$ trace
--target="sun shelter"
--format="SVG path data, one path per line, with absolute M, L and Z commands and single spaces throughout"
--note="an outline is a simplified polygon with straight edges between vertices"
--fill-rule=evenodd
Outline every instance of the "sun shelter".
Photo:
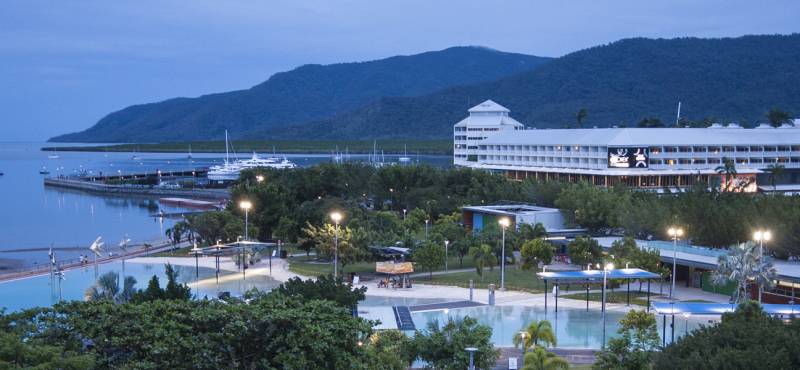
M 668 315 L 672 317 L 671 329 L 672 340 L 674 343 L 675 327 L 675 315 L 681 315 L 687 318 L 692 315 L 704 316 L 717 316 L 735 311 L 738 305 L 734 303 L 717 303 L 695 302 L 655 302 L 651 305 L 656 314 L 662 315 L 663 329 L 663 345 L 666 345 L 666 320 Z M 762 304 L 762 309 L 769 315 L 779 317 L 792 317 L 800 313 L 800 307 L 794 304 Z
M 196 257 L 200 254 L 210 256 L 214 256 L 216 259 L 215 265 L 217 282 L 219 278 L 220 266 L 219 258 L 222 256 L 229 256 L 238 255 L 241 260 L 240 267 L 242 270 L 243 278 L 245 278 L 246 265 L 245 256 L 247 250 L 270 248 L 274 248 L 278 244 L 273 242 L 241 241 L 225 244 L 217 244 L 202 248 L 193 249 L 189 252 Z M 272 251 L 269 252 L 269 269 L 271 275 L 272 269 Z
M 376 262 L 376 272 L 385 274 L 391 276 L 400 276 L 402 281 L 402 287 L 407 287 L 406 279 L 409 274 L 413 272 L 413 264 L 410 262 L 400 262 L 388 261 L 386 262 Z
M 605 294 L 605 284 L 602 284 L 605 274 L 605 279 L 609 280 L 614 279 L 623 279 L 627 280 L 627 304 L 630 305 L 630 281 L 635 279 L 640 280 L 647 280 L 647 306 L 649 312 L 650 302 L 650 294 L 651 280 L 661 278 L 659 274 L 636 268 L 624 268 L 626 269 L 599 270 L 563 271 L 540 272 L 536 275 L 544 281 L 545 307 L 545 312 L 547 309 L 548 281 L 553 281 L 556 287 L 555 292 L 555 312 L 558 312 L 558 287 L 560 283 L 565 281 L 571 284 L 586 284 L 586 309 L 589 310 L 589 284 L 600 282 L 602 285 L 602 293 Z M 604 303 L 601 310 L 605 310 Z

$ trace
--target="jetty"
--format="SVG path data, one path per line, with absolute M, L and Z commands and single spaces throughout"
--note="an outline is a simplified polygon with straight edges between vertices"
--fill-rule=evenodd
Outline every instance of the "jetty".
M 146 185 L 116 184 L 108 184 L 98 181 L 88 181 L 73 177 L 57 177 L 53 178 L 44 178 L 44 186 L 64 188 L 96 193 L 124 194 L 129 195 L 134 194 L 162 197 L 195 198 L 213 201 L 217 203 L 225 201 L 230 198 L 230 193 L 229 189 L 187 188 L 175 188 Z

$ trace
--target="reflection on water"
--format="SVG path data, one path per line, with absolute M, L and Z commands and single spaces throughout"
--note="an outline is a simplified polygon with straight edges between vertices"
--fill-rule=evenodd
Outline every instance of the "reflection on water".
M 555 333 L 559 347 L 570 348 L 600 348 L 602 341 L 602 313 L 596 309 L 585 310 L 577 309 L 560 309 L 558 313 L 553 312 L 552 307 L 546 314 L 543 307 L 501 306 L 485 306 L 469 308 L 452 309 L 446 314 L 442 311 L 421 312 L 413 313 L 412 317 L 418 329 L 426 327 L 427 323 L 436 319 L 442 326 L 448 318 L 461 318 L 468 316 L 475 318 L 482 324 L 490 326 L 492 330 L 492 340 L 496 346 L 513 346 L 512 337 L 533 320 L 549 320 Z M 691 331 L 703 324 L 708 325 L 708 318 L 687 317 L 675 317 L 675 335 L 676 339 L 684 334 L 686 330 Z M 620 319 L 625 315 L 620 312 L 608 311 L 606 317 L 606 332 L 609 338 L 616 337 Z M 667 342 L 671 341 L 671 317 L 667 317 Z M 662 319 L 657 316 L 659 334 L 662 335 Z

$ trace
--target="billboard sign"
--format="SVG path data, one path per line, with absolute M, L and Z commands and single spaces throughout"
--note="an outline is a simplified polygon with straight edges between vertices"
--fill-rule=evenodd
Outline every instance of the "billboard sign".
M 608 168 L 626 168 L 637 169 L 635 168 L 645 169 L 649 167 L 649 152 L 647 147 L 608 147 Z

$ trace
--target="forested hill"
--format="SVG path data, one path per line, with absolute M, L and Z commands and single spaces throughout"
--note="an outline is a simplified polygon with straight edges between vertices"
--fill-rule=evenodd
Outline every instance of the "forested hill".
M 408 56 L 398 56 L 366 62 L 325 65 L 305 65 L 288 72 L 277 73 L 264 82 L 249 89 L 209 95 L 193 98 L 176 98 L 161 102 L 132 106 L 110 114 L 85 131 L 54 137 L 51 141 L 74 142 L 149 142 L 203 140 L 217 140 L 222 138 L 224 129 L 228 129 L 234 138 L 256 139 L 248 134 L 253 131 L 269 133 L 278 127 L 324 118 L 352 110 L 386 96 L 400 97 L 427 94 L 449 86 L 489 81 L 530 70 L 549 60 L 548 58 L 502 52 L 481 47 L 454 47 L 448 49 Z
M 302 137 L 312 132 L 331 138 L 359 137 L 364 138 L 438 138 L 451 136 L 452 125 L 467 115 L 469 107 L 489 98 L 511 109 L 513 117 L 527 125 L 539 127 L 562 127 L 575 125 L 576 111 L 585 107 L 588 114 L 582 126 L 636 125 L 644 117 L 656 117 L 667 123 L 674 122 L 678 102 L 682 101 L 682 116 L 692 120 L 711 118 L 724 122 L 735 121 L 752 124 L 758 121 L 765 121 L 764 114 L 773 106 L 800 115 L 800 34 L 783 36 L 773 35 L 718 39 L 681 38 L 675 39 L 628 39 L 571 53 L 533 70 L 490 82 L 450 88 L 425 96 L 405 98 L 399 97 L 386 98 L 355 110 L 327 119 L 273 133 L 281 138 Z

